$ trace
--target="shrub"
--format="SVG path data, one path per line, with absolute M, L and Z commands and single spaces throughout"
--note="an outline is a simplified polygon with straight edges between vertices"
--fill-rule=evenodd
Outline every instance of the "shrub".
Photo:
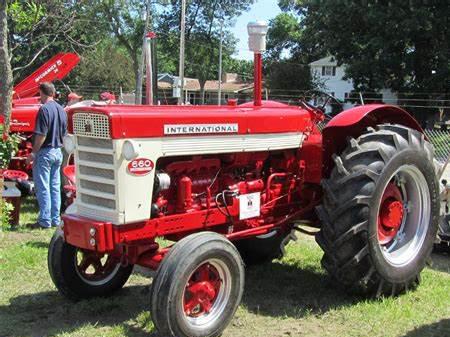
M 17 151 L 20 140 L 19 136 L 15 134 L 10 134 L 6 133 L 4 129 L 4 125 L 0 124 L 0 133 L 1 137 L 0 142 L 0 170 L 7 168 L 11 159 Z
M 7 202 L 3 199 L 0 199 L 0 231 L 9 230 L 10 228 L 11 213 L 14 209 L 13 205 Z

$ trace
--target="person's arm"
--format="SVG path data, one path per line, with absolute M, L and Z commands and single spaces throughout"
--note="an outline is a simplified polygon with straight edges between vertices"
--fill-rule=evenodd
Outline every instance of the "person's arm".
M 48 116 L 46 112 L 42 107 L 37 114 L 35 125 L 33 141 L 33 145 L 32 152 L 27 159 L 27 163 L 29 164 L 34 161 L 35 156 L 41 148 L 47 136 L 48 130 Z
M 35 134 L 34 139 L 33 145 L 32 152 L 34 155 L 39 151 L 43 144 L 46 138 L 46 135 Z

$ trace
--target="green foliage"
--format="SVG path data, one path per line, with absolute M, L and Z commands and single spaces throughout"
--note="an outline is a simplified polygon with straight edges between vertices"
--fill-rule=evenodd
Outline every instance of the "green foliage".
M 43 6 L 32 1 L 16 1 L 11 2 L 8 6 L 8 13 L 10 17 L 13 22 L 17 32 L 26 32 L 28 31 L 41 20 L 45 13 Z
M 440 92 L 447 92 L 450 79 L 450 27 L 449 23 L 450 9 L 446 1 L 421 2 L 417 1 L 374 1 L 318 0 L 283 0 L 278 2 L 282 9 L 296 15 L 301 21 L 302 34 L 296 41 L 296 45 L 312 54 L 323 56 L 330 54 L 335 56 L 340 64 L 347 64 L 347 76 L 352 78 L 358 90 L 389 88 L 394 90 Z
M 107 28 L 110 34 L 115 37 L 115 42 L 125 49 L 131 59 L 133 65 L 133 69 L 136 75 L 139 68 L 139 57 L 142 45 L 145 22 L 141 15 L 145 12 L 145 2 L 134 0 L 128 1 L 122 0 L 118 1 L 112 0 L 97 0 L 91 2 L 92 9 L 101 15 L 98 20 L 103 26 Z
M 235 59 L 230 57 L 226 59 L 223 66 L 224 72 L 235 73 L 236 73 L 242 78 L 247 81 L 252 81 L 253 79 L 253 73 L 254 69 L 253 65 L 253 61 L 241 60 Z
M 214 1 L 192 0 L 187 3 L 186 14 L 186 24 L 185 73 L 187 77 L 198 78 L 202 87 L 208 79 L 217 78 L 221 21 L 223 21 L 223 53 L 224 71 L 228 71 L 226 65 L 230 63 L 231 56 L 234 52 L 236 41 L 230 32 L 232 19 L 248 9 L 255 0 L 234 0 Z M 160 66 L 160 72 L 173 70 L 177 72 L 178 66 L 179 37 L 181 0 L 172 0 L 157 19 L 155 25 L 160 38 L 157 43 L 161 44 L 158 49 L 162 53 L 160 60 L 172 60 Z
M 313 85 L 309 67 L 303 65 L 301 60 L 291 58 L 287 60 L 271 60 L 269 59 L 265 66 L 267 83 L 270 89 L 275 89 L 279 92 L 277 93 L 284 92 L 292 95 L 293 90 L 305 91 L 311 89 Z
M 0 231 L 2 230 L 4 231 L 10 229 L 10 222 L 11 218 L 10 214 L 14 209 L 13 205 L 0 198 Z
M 268 33 L 267 46 L 268 52 L 266 53 L 269 58 L 280 59 L 284 51 L 288 50 L 290 54 L 297 54 L 298 42 L 302 35 L 302 31 L 300 27 L 299 20 L 297 17 L 290 13 L 281 13 L 274 18 L 270 23 L 270 28 Z
M 4 125 L 0 123 L 0 135 L 2 135 L 0 141 L 0 169 L 6 169 L 8 166 L 11 159 L 17 151 L 18 145 L 20 143 L 20 139 L 18 135 L 14 134 L 9 135 L 4 132 Z
M 76 51 L 82 58 L 81 64 L 64 80 L 88 97 L 98 93 L 93 91 L 100 87 L 116 90 L 120 85 L 125 90 L 132 90 L 139 68 L 145 24 L 146 1 L 136 0 L 127 1 L 104 0 L 82 1 L 56 0 L 40 1 L 23 1 L 15 0 L 10 3 L 8 25 L 14 75 L 16 83 L 23 78 L 56 53 L 64 51 Z M 187 2 L 186 21 L 186 54 L 185 76 L 199 78 L 202 85 L 209 79 L 217 78 L 220 31 L 220 23 L 223 19 L 223 68 L 224 72 L 240 68 L 231 58 L 236 42 L 230 31 L 234 18 L 247 9 L 255 0 L 235 0 L 213 1 L 193 0 Z M 180 0 L 171 0 L 163 7 L 152 2 L 150 29 L 157 33 L 158 72 L 178 73 L 178 61 L 180 38 Z M 252 76 L 252 72 L 245 69 L 246 75 Z
M 291 13 L 281 13 L 270 21 L 268 34 L 265 70 L 268 86 L 272 89 L 278 90 L 278 94 L 283 93 L 292 94 L 292 90 L 308 90 L 315 86 L 308 63 L 312 61 L 314 56 L 309 53 L 300 42 L 303 35 L 303 30 L 299 22 L 299 18 Z
M 75 72 L 76 76 L 75 75 L 71 83 L 81 83 L 75 89 L 79 94 L 83 94 L 84 98 L 90 98 L 98 99 L 99 92 L 97 88 L 101 87 L 116 92 L 118 92 L 120 86 L 125 91 L 130 91 L 134 90 L 135 78 L 132 61 L 124 48 L 116 46 L 111 40 L 106 40 L 105 42 L 98 44 L 95 48 L 86 50 Z
M 16 1 L 11 2 L 8 11 L 8 27 L 9 33 L 8 37 L 11 55 L 11 63 L 14 73 L 14 78 L 16 83 L 27 76 L 39 66 L 58 52 L 75 51 L 79 53 L 90 47 L 107 35 L 105 27 L 92 4 L 84 1 L 57 0 L 39 1 Z

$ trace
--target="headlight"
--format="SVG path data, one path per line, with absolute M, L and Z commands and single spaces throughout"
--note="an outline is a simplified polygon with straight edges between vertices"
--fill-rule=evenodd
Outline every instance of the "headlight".
M 68 154 L 74 153 L 73 152 L 75 148 L 75 143 L 74 136 L 69 134 L 65 136 L 63 140 L 63 144 L 64 148 Z
M 130 160 L 137 158 L 139 154 L 138 150 L 138 146 L 135 142 L 128 140 L 124 142 L 122 150 L 122 153 L 125 159 Z

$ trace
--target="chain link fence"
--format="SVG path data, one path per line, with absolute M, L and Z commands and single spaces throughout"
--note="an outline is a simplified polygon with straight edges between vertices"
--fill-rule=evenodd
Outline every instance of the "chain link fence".
M 450 165 L 446 163 L 450 160 L 450 130 L 434 129 L 428 128 L 430 129 L 425 129 L 425 133 L 430 141 L 433 145 L 435 149 L 435 158 L 440 164 L 445 165 L 447 164 L 446 168 L 442 176 L 450 179 Z
M 425 129 L 425 133 L 431 142 L 434 146 L 435 150 L 435 158 L 441 163 L 445 163 L 448 159 L 450 155 L 450 131 L 446 130 L 432 129 Z

